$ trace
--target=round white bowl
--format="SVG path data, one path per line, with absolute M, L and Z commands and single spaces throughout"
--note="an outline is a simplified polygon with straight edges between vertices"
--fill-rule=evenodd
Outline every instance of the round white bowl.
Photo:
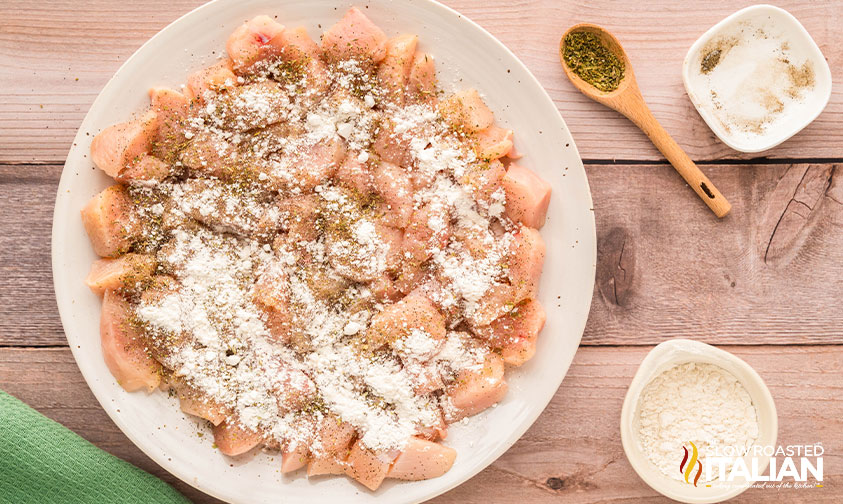
M 521 162 L 546 179 L 554 189 L 546 225 L 542 232 L 548 251 L 539 298 L 549 316 L 534 359 L 521 368 L 508 370 L 509 393 L 499 405 L 473 418 L 467 425 L 453 425 L 446 442 L 459 452 L 452 470 L 440 478 L 418 482 L 387 482 L 374 494 L 342 476 L 306 479 L 302 472 L 282 477 L 278 455 L 257 452 L 230 460 L 213 448 L 206 429 L 180 412 L 175 402 L 162 393 L 126 393 L 115 382 L 102 360 L 98 323 L 101 301 L 83 285 L 94 256 L 78 213 L 90 197 L 114 182 L 93 167 L 88 157 L 91 138 L 104 127 L 124 120 L 148 106 L 147 89 L 154 85 L 180 85 L 190 71 L 209 63 L 224 50 L 225 40 L 237 25 L 257 14 L 277 15 L 279 22 L 292 27 L 304 25 L 314 38 L 339 19 L 353 3 L 328 0 L 216 0 L 183 16 L 148 41 L 117 72 L 96 99 L 81 126 L 67 159 L 57 194 L 52 237 L 52 265 L 58 306 L 71 350 L 91 390 L 114 422 L 141 450 L 174 475 L 208 494 L 233 503 L 375 502 L 410 503 L 431 498 L 462 483 L 490 464 L 513 444 L 539 416 L 558 388 L 576 352 L 587 318 L 593 289 L 596 259 L 596 241 L 592 203 L 586 175 L 571 135 L 551 99 L 523 64 L 495 38 L 460 14 L 431 0 L 398 1 L 370 0 L 363 11 L 391 36 L 402 32 L 419 33 L 421 48 L 435 55 L 441 83 L 445 88 L 474 86 L 482 92 L 500 123 L 515 130 L 517 149 L 525 155 Z
M 690 48 L 684 60 L 682 74 L 685 89 L 691 101 L 708 126 L 723 143 L 735 150 L 748 153 L 755 153 L 773 148 L 802 130 L 820 114 L 830 99 L 832 84 L 830 68 L 820 49 L 807 31 L 795 17 L 783 9 L 770 5 L 761 4 L 744 8 L 727 17 L 704 33 Z M 708 98 L 711 90 L 705 83 L 699 70 L 702 50 L 709 42 L 718 37 L 739 34 L 746 26 L 762 27 L 769 33 L 780 37 L 789 44 L 791 54 L 804 56 L 813 66 L 815 77 L 814 87 L 806 93 L 800 102 L 786 105 L 780 116 L 761 134 L 745 134 L 734 129 L 730 131 L 725 128 L 709 105 Z
M 652 488 L 671 499 L 692 504 L 699 504 L 720 502 L 735 497 L 747 489 L 752 482 L 745 480 L 730 481 L 728 488 L 694 486 L 667 476 L 648 459 L 639 437 L 640 394 L 650 381 L 663 372 L 677 365 L 690 362 L 709 363 L 720 367 L 733 374 L 748 392 L 757 410 L 759 433 L 754 445 L 761 446 L 774 446 L 777 438 L 778 422 L 775 404 L 766 384 L 754 369 L 741 359 L 730 353 L 707 344 L 685 339 L 675 339 L 661 343 L 651 350 L 642 362 L 629 387 L 623 404 L 621 416 L 621 439 L 626 456 L 637 474 Z M 759 472 L 765 471 L 770 457 L 759 459 Z M 749 463 L 750 457 L 746 456 L 744 461 Z

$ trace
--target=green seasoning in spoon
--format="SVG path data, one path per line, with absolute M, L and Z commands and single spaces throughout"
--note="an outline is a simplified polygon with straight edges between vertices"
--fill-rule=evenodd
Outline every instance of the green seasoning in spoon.
M 624 63 L 602 43 L 599 37 L 593 33 L 586 31 L 575 31 L 567 35 L 564 41 L 563 58 L 568 67 L 580 78 L 600 91 L 609 92 L 617 89 L 624 76 Z

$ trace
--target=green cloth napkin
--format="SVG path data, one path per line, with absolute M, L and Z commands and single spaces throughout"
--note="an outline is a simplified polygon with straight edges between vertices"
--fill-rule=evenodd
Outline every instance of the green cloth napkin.
M 113 503 L 128 504 L 182 504 L 190 502 L 166 483 L 150 474 L 101 450 L 64 427 L 44 416 L 5 392 L 0 391 L 0 503 L 21 504 L 73 504 L 80 503 L 103 504 Z

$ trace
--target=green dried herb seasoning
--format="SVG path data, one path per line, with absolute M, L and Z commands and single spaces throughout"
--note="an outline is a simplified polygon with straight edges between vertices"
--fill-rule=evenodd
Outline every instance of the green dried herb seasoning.
M 624 76 L 625 67 L 624 62 L 615 55 L 600 39 L 596 34 L 585 31 L 577 31 L 568 34 L 564 39 L 563 57 L 566 64 L 577 76 L 600 91 L 609 92 L 617 89 Z

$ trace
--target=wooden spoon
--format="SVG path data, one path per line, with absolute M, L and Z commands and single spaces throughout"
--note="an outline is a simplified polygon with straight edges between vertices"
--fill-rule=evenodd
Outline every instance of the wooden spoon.
M 560 39 L 560 60 L 567 76 L 578 90 L 590 98 L 623 114 L 641 129 L 684 179 L 719 219 L 723 217 L 731 210 L 731 205 L 674 140 L 669 135 L 654 117 L 644 101 L 635 78 L 630 61 L 618 40 L 610 33 L 601 27 L 593 24 L 584 23 L 571 26 Z M 568 34 L 580 31 L 591 32 L 598 36 L 604 45 L 623 61 L 625 69 L 624 76 L 617 88 L 609 92 L 602 92 L 582 79 L 569 68 L 564 59 L 564 44 Z

